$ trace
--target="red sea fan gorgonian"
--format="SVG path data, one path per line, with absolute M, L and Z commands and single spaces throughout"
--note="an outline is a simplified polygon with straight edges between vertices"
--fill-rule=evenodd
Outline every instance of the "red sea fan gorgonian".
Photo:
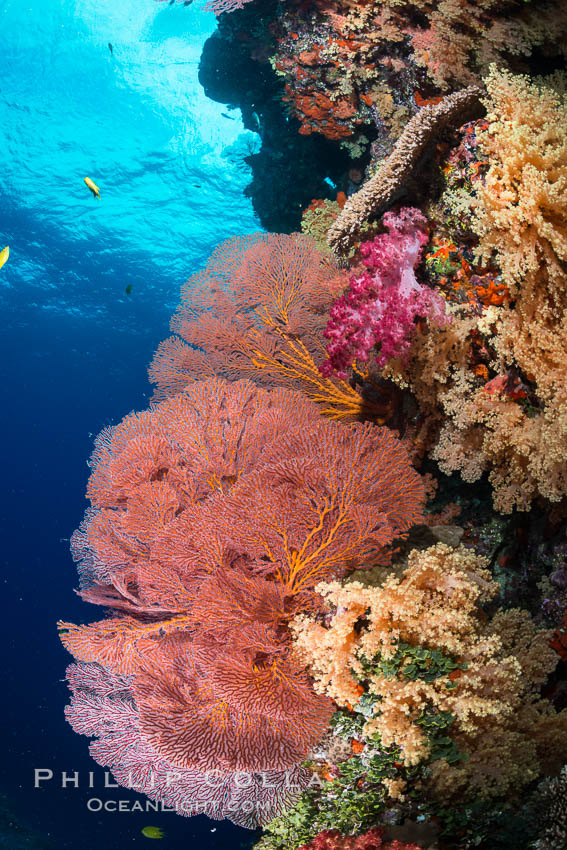
M 190 384 L 187 390 L 104 431 L 97 440 L 87 492 L 93 505 L 72 541 L 82 578 L 82 597 L 115 610 L 112 617 L 86 627 L 62 623 L 62 640 L 79 664 L 72 667 L 70 721 L 78 731 L 99 736 L 90 749 L 97 762 L 109 766 L 120 783 L 134 769 L 144 791 L 152 788 L 149 776 L 178 769 L 182 775 L 179 788 L 154 781 L 153 796 L 162 800 L 182 799 L 185 808 L 204 804 L 204 813 L 252 825 L 265 821 L 300 788 L 305 776 L 295 768 L 325 732 L 333 708 L 329 699 L 314 692 L 309 677 L 293 658 L 287 624 L 291 616 L 316 604 L 315 585 L 352 569 L 385 561 L 389 544 L 421 518 L 423 487 L 398 440 L 386 429 L 368 424 L 338 425 L 320 417 L 317 407 L 295 392 L 278 388 L 269 393 L 244 380 L 230 384 L 214 379 Z M 221 773 L 227 795 L 208 795 L 207 775 Z M 269 774 L 277 791 L 268 792 L 264 811 L 260 777 Z M 248 776 L 250 796 L 238 784 L 236 776 Z M 234 799 L 249 807 L 234 812 Z M 297 780 L 295 789 L 287 787 L 289 774 Z
M 320 367 L 324 376 L 336 372 L 342 379 L 346 378 L 354 362 L 367 362 L 371 349 L 376 348 L 376 363 L 380 369 L 393 357 L 402 357 L 408 351 L 415 333 L 417 318 L 428 318 L 440 326 L 448 321 L 443 300 L 435 291 L 418 283 L 414 270 L 420 258 L 421 250 L 428 240 L 425 217 L 416 208 L 402 208 L 399 213 L 389 212 L 384 215 L 383 222 L 388 231 L 361 245 L 360 250 L 367 271 L 353 273 L 348 290 L 333 304 L 324 336 L 330 341 L 327 350 L 328 360 Z
M 77 733 L 96 737 L 90 746 L 90 754 L 101 766 L 110 768 L 116 781 L 123 786 L 137 791 L 187 817 L 202 814 L 215 819 L 227 818 L 246 828 L 254 828 L 269 821 L 293 803 L 308 781 L 308 774 L 302 767 L 295 766 L 285 771 L 270 770 L 259 773 L 216 770 L 207 772 L 183 768 L 170 763 L 154 749 L 141 734 L 138 714 L 128 678 L 113 674 L 97 663 L 71 664 L 66 674 L 72 694 L 70 704 L 66 709 L 67 720 Z
M 322 375 L 319 368 L 326 356 L 322 336 L 333 299 L 346 287 L 348 277 L 327 254 L 321 252 L 313 239 L 301 234 L 274 234 L 257 233 L 229 239 L 214 250 L 204 270 L 192 276 L 181 288 L 181 300 L 170 326 L 174 334 L 160 343 L 149 369 L 150 380 L 156 385 L 153 401 L 160 401 L 183 390 L 192 381 L 217 376 L 230 381 L 248 379 L 265 388 L 280 386 L 298 390 L 318 405 L 322 413 L 333 419 L 346 421 L 366 419 L 381 423 L 388 414 L 387 399 L 373 400 L 363 386 L 352 387 L 349 382 Z
M 157 385 L 154 400 L 158 401 L 183 389 L 191 381 L 215 375 L 230 380 L 249 378 L 264 387 L 287 383 L 290 388 L 309 390 L 309 371 L 292 362 L 302 353 L 289 348 L 289 340 L 301 341 L 304 357 L 324 355 L 320 337 L 325 325 L 325 312 L 348 279 L 328 257 L 321 252 L 312 239 L 301 234 L 254 233 L 233 238 L 216 247 L 203 270 L 190 278 L 181 288 L 181 301 L 171 321 L 171 329 L 176 335 L 161 342 L 149 370 L 150 380 Z M 282 345 L 287 354 L 287 372 L 282 364 L 277 369 Z

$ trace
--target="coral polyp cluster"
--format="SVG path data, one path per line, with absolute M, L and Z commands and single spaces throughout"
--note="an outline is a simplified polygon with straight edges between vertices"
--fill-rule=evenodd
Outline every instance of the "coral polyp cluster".
M 488 78 L 487 119 L 476 132 L 475 161 L 482 163 L 467 188 L 466 181 L 443 194 L 432 214 L 440 217 L 451 207 L 454 219 L 460 218 L 460 233 L 445 237 L 446 267 L 432 265 L 435 276 L 440 278 L 448 301 L 454 303 L 452 324 L 419 338 L 407 363 L 388 366 L 393 379 L 409 382 L 429 422 L 432 454 L 445 472 L 460 471 L 466 481 L 474 481 L 487 471 L 494 488 L 495 504 L 499 510 L 527 509 L 537 496 L 559 503 L 567 494 L 566 458 L 565 379 L 567 218 L 561 187 L 566 182 L 567 103 L 561 93 L 561 78 L 536 83 L 493 70 Z M 471 246 L 465 266 L 450 260 L 460 252 Z M 439 248 L 429 254 L 430 261 L 440 257 Z M 450 181 L 455 186 L 453 161 L 450 165 Z M 462 232 L 462 222 L 469 221 L 469 230 Z M 455 290 L 464 293 L 466 299 L 455 297 Z M 465 161 L 469 156 L 465 148 L 460 148 Z
M 380 587 L 366 587 L 355 581 L 317 587 L 332 612 L 325 625 L 300 614 L 291 626 L 296 634 L 295 650 L 313 671 L 316 689 L 330 696 L 340 708 L 363 706 L 362 740 L 378 738 L 384 748 L 397 747 L 399 766 L 412 767 L 430 761 L 429 777 L 423 781 L 444 799 L 500 796 L 518 791 L 541 773 L 551 754 L 547 748 L 551 739 L 561 752 L 567 752 L 567 713 L 550 713 L 548 701 L 536 699 L 537 689 L 557 664 L 557 656 L 549 644 L 550 632 L 536 629 L 526 612 L 516 609 L 499 612 L 485 622 L 481 615 L 482 606 L 498 595 L 498 587 L 485 567 L 487 562 L 467 549 L 440 545 L 409 555 L 408 566 L 400 578 L 388 578 Z M 434 733 L 439 725 L 444 729 L 446 753 L 439 749 Z M 408 792 L 408 780 L 400 778 L 396 784 L 396 797 Z
M 325 376 L 335 372 L 344 380 L 354 362 L 368 362 L 370 350 L 376 349 L 376 364 L 381 368 L 394 357 L 403 358 L 410 346 L 416 327 L 416 319 L 428 319 L 441 326 L 451 320 L 445 312 L 443 299 L 430 288 L 419 284 L 414 272 L 424 245 L 428 240 L 426 231 L 427 221 L 417 209 L 403 208 L 398 215 L 387 213 L 382 221 L 388 232 L 360 245 L 360 254 L 365 270 L 352 276 L 345 294 L 335 301 L 330 310 L 329 319 L 324 335 L 330 341 L 327 347 L 327 359 L 320 369 Z

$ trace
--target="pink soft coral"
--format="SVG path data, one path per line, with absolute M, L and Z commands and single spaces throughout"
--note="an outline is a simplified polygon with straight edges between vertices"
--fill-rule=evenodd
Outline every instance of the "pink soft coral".
M 383 842 L 383 830 L 379 828 L 374 828 L 356 837 L 343 835 L 337 830 L 326 830 L 320 833 L 307 845 L 303 845 L 297 850 L 422 850 L 418 845 L 405 843 L 397 841 L 389 842 Z
M 391 357 L 402 357 L 408 350 L 415 331 L 415 319 L 427 317 L 441 325 L 448 321 L 442 297 L 417 281 L 414 270 L 420 258 L 421 250 L 428 239 L 426 231 L 427 221 L 417 208 L 402 208 L 398 214 L 389 212 L 384 215 L 383 222 L 389 232 L 376 236 L 372 242 L 362 243 L 360 250 L 367 270 L 352 276 L 348 290 L 333 305 L 324 335 L 330 341 L 327 347 L 328 359 L 320 369 L 325 376 L 335 371 L 343 380 L 355 360 L 367 362 L 371 348 L 378 348 L 376 362 L 381 369 Z

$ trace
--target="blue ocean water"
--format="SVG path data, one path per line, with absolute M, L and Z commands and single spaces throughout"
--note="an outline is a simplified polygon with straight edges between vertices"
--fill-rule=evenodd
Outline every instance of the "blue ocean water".
M 88 738 L 76 735 L 63 719 L 68 690 L 62 681 L 69 656 L 59 644 L 55 626 L 57 619 L 87 622 L 97 614 L 74 595 L 76 575 L 67 540 L 84 513 L 88 458 L 95 433 L 131 410 L 145 407 L 150 394 L 145 369 L 158 342 L 168 333 L 168 321 L 184 279 L 200 267 L 217 241 L 259 228 L 250 201 L 242 194 L 251 176 L 243 158 L 258 148 L 258 135 L 244 129 L 237 112 L 226 118 L 226 108 L 206 98 L 196 78 L 202 45 L 215 27 L 215 18 L 197 6 L 171 6 L 151 0 L 1 0 L 2 53 L 0 67 L 0 248 L 10 245 L 10 260 L 0 271 L 3 481 L 2 518 L 3 608 L 1 622 L 4 651 L 2 715 L 4 746 L 0 792 L 0 847 L 112 850 L 147 842 L 139 830 L 148 824 L 164 828 L 163 848 L 216 848 L 250 846 L 252 834 L 224 822 L 181 818 L 173 814 L 90 813 L 88 800 L 145 800 L 121 789 L 104 788 L 104 772 L 88 756 Z M 53 770 L 53 779 L 34 788 L 34 769 Z M 94 199 L 82 181 L 88 175 L 101 189 L 101 202 Z M 79 787 L 62 787 L 64 771 L 73 778 L 76 770 Z

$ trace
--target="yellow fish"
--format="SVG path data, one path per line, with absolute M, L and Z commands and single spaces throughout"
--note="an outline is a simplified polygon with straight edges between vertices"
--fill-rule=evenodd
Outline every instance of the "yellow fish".
M 89 177 L 85 177 L 84 180 L 85 183 L 92 193 L 94 197 L 100 199 L 100 190 L 96 185 Z
M 151 826 L 145 826 L 141 831 L 142 835 L 148 838 L 155 839 L 160 839 L 164 837 L 164 833 L 160 828 Z
M 0 253 L 0 268 L 6 263 L 9 257 L 9 246 L 6 246 Z

